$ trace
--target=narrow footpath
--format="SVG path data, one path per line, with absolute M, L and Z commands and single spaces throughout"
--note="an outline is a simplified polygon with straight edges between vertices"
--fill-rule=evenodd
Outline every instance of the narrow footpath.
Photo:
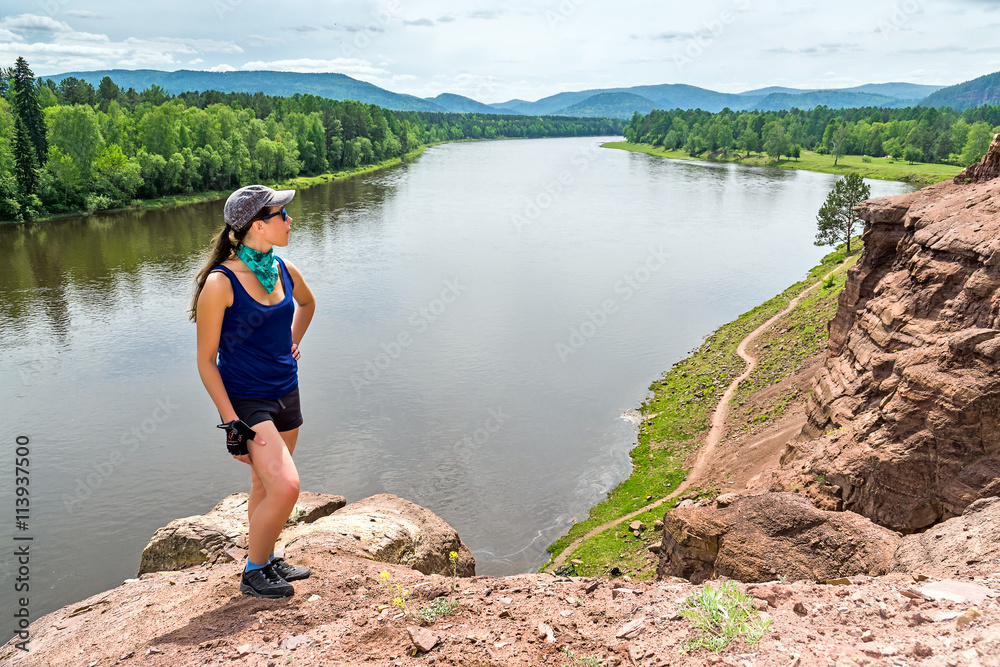
M 671 493 L 623 516 L 595 527 L 568 545 L 543 571 L 553 571 L 562 566 L 577 548 L 584 542 L 605 531 L 659 506 L 683 493 L 701 476 L 715 452 L 716 447 L 724 435 L 730 402 L 740 384 L 745 380 L 756 367 L 757 358 L 748 354 L 747 347 L 759 335 L 795 308 L 803 298 L 836 273 L 848 265 L 855 257 L 849 257 L 842 263 L 797 295 L 788 305 L 749 334 L 738 344 L 737 353 L 747 364 L 743 373 L 731 382 L 714 411 L 710 428 L 704 444 L 697 452 L 695 460 L 684 481 Z

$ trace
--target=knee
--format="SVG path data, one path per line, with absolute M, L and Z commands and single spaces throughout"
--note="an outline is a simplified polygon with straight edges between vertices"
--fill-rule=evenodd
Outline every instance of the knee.
M 297 473 L 293 471 L 291 474 L 285 475 L 276 480 L 272 487 L 268 489 L 267 496 L 280 498 L 284 502 L 293 506 L 299 495 L 300 489 L 299 479 Z

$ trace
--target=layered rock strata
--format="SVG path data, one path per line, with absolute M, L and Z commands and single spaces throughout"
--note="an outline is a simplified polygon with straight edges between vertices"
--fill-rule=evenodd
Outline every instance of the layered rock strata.
M 854 511 L 895 530 L 912 533 L 959 514 L 976 499 L 1000 494 L 1000 181 L 1000 136 L 982 161 L 955 179 L 896 197 L 870 199 L 857 208 L 864 221 L 864 253 L 850 273 L 831 324 L 827 360 L 817 375 L 808 406 L 808 420 L 801 437 L 786 450 L 771 490 L 801 487 L 823 508 Z

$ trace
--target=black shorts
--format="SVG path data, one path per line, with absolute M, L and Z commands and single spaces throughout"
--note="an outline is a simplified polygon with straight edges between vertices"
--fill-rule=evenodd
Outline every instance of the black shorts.
M 254 398 L 232 398 L 231 403 L 239 419 L 251 427 L 265 421 L 273 421 L 279 432 L 285 432 L 297 428 L 303 424 L 300 405 L 299 389 L 297 385 L 293 390 L 279 399 L 274 400 Z

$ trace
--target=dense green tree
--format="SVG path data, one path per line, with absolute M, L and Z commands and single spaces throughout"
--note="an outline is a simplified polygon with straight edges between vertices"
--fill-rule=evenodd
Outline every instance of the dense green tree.
M 815 242 L 816 246 L 837 245 L 843 242 L 847 243 L 847 253 L 850 254 L 850 242 L 860 221 L 855 208 L 859 203 L 870 197 L 870 188 L 858 174 L 853 173 L 838 180 L 820 209 L 817 216 L 818 231 Z
M 969 165 L 979 161 L 986 153 L 988 149 L 994 133 L 988 124 L 982 121 L 977 121 L 967 130 L 966 140 L 963 145 L 960 158 L 963 165 Z
M 35 194 L 38 186 L 38 164 L 28 130 L 20 116 L 15 116 L 14 135 L 14 145 L 13 150 L 15 161 L 15 176 L 18 186 L 19 193 L 22 198 Z
M 24 58 L 18 57 L 11 72 L 10 85 L 10 92 L 13 96 L 12 103 L 14 112 L 22 121 L 35 153 L 36 164 L 40 166 L 44 163 L 48 150 L 46 135 L 46 128 L 35 82 L 33 73 Z
M 109 76 L 105 76 L 101 80 L 98 87 L 96 95 L 97 102 L 103 111 L 107 111 L 108 105 L 112 102 L 118 102 L 121 98 L 121 90 L 112 80 Z

